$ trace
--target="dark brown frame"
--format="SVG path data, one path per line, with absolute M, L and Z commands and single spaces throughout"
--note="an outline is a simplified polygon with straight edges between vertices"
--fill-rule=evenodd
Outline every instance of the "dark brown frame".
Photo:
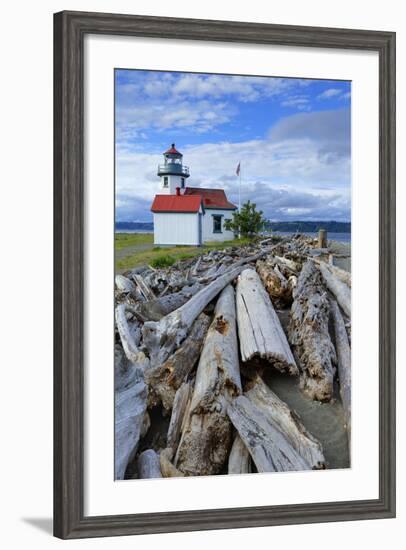
M 61 538 L 72 538 L 186 531 L 395 517 L 395 33 L 373 31 L 307 27 L 95 13 L 61 12 L 54 15 L 54 314 L 54 535 Z M 380 303 L 379 307 L 380 327 L 379 362 L 380 367 L 379 462 L 379 499 L 372 500 L 240 508 L 94 517 L 85 517 L 83 511 L 83 217 L 83 39 L 86 34 L 101 34 L 268 44 L 375 51 L 379 53 L 380 105 L 380 182 L 379 189 L 380 211 L 379 224 L 380 238 Z

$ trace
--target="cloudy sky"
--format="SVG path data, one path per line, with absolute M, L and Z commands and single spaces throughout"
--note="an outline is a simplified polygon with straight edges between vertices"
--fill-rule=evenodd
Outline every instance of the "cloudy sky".
M 157 165 L 163 161 L 162 153 L 174 142 L 184 156 L 183 163 L 191 168 L 187 185 L 225 189 L 230 200 L 238 205 L 238 179 L 234 172 L 241 161 L 242 184 L 241 191 L 242 203 L 251 198 L 270 220 L 325 220 L 350 221 L 351 197 L 350 164 L 350 82 L 181 73 L 129 70 L 115 70 L 116 170 L 116 221 L 152 221 L 150 205 L 159 188 Z

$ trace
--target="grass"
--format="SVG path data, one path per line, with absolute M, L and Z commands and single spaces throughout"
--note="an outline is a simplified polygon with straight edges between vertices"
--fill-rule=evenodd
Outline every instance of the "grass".
M 205 253 L 206 251 L 216 249 L 222 249 L 229 246 L 242 246 L 249 243 L 250 239 L 241 239 L 219 242 L 209 242 L 200 247 L 188 246 L 160 247 L 152 247 L 147 250 L 142 250 L 135 253 L 130 253 L 116 261 L 116 272 L 122 272 L 144 264 L 151 265 L 154 267 L 167 267 L 179 260 L 185 260 Z M 153 243 L 153 234 L 116 234 L 116 250 L 121 250 L 128 246 L 143 244 Z M 144 239 L 140 241 L 133 240 L 134 237 L 140 237 Z M 131 237 L 127 240 L 125 236 Z
M 142 244 L 148 244 L 153 243 L 153 233 L 115 233 L 115 249 L 118 250 L 122 250 L 122 249 L 130 246 L 134 246 Z
M 172 266 L 176 261 L 176 260 L 173 256 L 167 255 L 163 255 L 165 256 L 161 256 L 157 257 L 151 261 L 151 266 L 155 268 L 163 268 Z

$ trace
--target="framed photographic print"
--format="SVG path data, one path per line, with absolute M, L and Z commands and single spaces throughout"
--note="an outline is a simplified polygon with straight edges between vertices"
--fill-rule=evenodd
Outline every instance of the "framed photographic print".
M 54 532 L 60 539 L 394 517 L 395 508 L 395 33 L 63 11 L 55 15 L 55 249 Z

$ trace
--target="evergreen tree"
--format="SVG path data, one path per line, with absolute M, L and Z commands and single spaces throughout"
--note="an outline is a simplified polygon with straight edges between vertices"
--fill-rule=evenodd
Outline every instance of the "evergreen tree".
M 232 220 L 225 220 L 225 228 L 232 231 L 237 235 L 241 235 L 241 237 L 247 237 L 251 238 L 258 234 L 263 228 L 265 221 L 263 217 L 263 211 L 256 211 L 256 204 L 249 201 L 243 205 L 240 212 L 234 211 Z

